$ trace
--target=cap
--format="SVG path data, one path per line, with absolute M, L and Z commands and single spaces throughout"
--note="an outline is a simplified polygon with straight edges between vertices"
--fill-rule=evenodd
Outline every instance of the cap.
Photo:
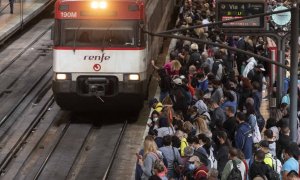
M 192 43 L 194 44 L 191 44 L 191 49 L 194 50 L 198 50 L 198 45 L 196 43 Z
M 192 147 L 188 146 L 184 148 L 184 156 L 188 156 L 189 157 L 193 156 L 194 152 L 194 149 Z
M 193 157 L 190 157 L 188 161 L 191 162 L 200 162 L 200 161 L 199 157 L 195 156 L 191 156 Z
M 180 78 L 176 78 L 172 81 L 177 85 L 182 85 L 182 79 Z
M 261 64 L 259 64 L 255 67 L 258 68 L 262 71 L 266 71 L 263 65 Z
M 266 140 L 261 140 L 263 141 L 259 141 L 261 142 L 259 143 L 261 147 L 269 148 L 269 142 Z
M 179 78 L 181 79 L 185 79 L 185 76 L 184 75 L 180 75 Z

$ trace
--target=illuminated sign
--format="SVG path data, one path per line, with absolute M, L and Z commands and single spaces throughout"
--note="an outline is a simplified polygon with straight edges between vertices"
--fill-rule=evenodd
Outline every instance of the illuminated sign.
M 96 17 L 98 16 L 101 17 L 99 16 L 110 17 L 117 16 L 117 12 L 115 11 L 104 11 L 106 12 L 98 11 L 81 11 L 80 14 L 80 16 L 92 16 Z
M 266 3 L 265 5 L 265 0 L 250 0 L 246 1 L 236 0 L 221 0 L 217 1 L 217 21 L 224 21 L 234 19 L 241 18 L 257 14 L 265 13 Z M 261 29 L 265 27 L 265 19 L 262 15 L 262 17 L 260 17 L 248 19 L 221 24 L 219 27 L 224 29 L 233 28 L 244 28 Z

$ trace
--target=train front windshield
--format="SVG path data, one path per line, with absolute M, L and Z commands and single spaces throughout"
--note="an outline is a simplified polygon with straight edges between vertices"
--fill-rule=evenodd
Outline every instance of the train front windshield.
M 100 47 L 104 48 L 111 47 L 134 47 L 139 46 L 139 37 L 138 37 L 140 29 L 138 27 L 138 21 L 114 21 L 92 20 L 63 20 L 56 22 L 56 35 L 59 35 L 60 37 L 56 37 L 56 45 L 71 47 Z

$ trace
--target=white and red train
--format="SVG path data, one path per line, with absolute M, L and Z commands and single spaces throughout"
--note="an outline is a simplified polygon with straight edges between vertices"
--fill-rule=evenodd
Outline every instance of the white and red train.
M 147 57 L 147 45 L 145 37 L 140 27 L 143 26 L 145 17 L 144 12 L 144 5 L 142 1 L 138 0 L 100 0 L 96 1 L 88 0 L 58 0 L 55 5 L 55 23 L 53 31 L 54 51 L 54 63 L 53 68 L 54 74 L 52 87 L 56 101 L 63 109 L 76 111 L 102 109 L 111 109 L 119 105 L 124 109 L 131 110 L 135 110 L 141 107 L 147 91 L 147 72 L 149 64 Z

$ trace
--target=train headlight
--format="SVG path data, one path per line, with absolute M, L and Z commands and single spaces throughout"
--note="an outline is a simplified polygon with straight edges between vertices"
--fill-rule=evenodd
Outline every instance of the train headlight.
M 128 79 L 132 81 L 136 81 L 140 80 L 139 74 L 129 74 L 128 78 L 129 77 Z
M 98 8 L 98 2 L 94 1 L 91 3 L 91 8 L 96 9 Z
M 105 1 L 101 1 L 99 4 L 99 8 L 104 9 L 108 8 L 107 7 L 107 2 Z
M 71 78 L 71 74 L 61 73 L 57 73 L 56 76 L 56 80 L 70 80 Z
M 101 2 L 97 1 L 92 1 L 91 6 L 91 8 L 96 9 L 106 9 L 107 7 L 107 2 L 105 1 L 99 1 Z

